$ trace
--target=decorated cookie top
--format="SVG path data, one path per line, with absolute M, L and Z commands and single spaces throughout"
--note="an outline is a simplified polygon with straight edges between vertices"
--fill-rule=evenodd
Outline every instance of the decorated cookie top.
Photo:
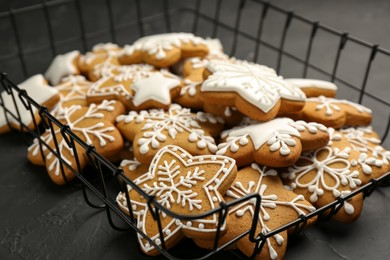
M 301 195 L 297 195 L 292 192 L 285 189 L 275 170 L 257 164 L 253 164 L 241 170 L 237 174 L 237 178 L 227 192 L 224 198 L 228 201 L 241 198 L 254 193 L 261 195 L 260 208 L 258 212 L 258 232 L 266 234 L 298 218 L 298 216 L 308 214 L 316 209 Z M 251 228 L 252 222 L 255 212 L 255 199 L 245 201 L 231 208 L 229 214 L 233 219 L 228 228 L 228 237 L 234 237 Z M 279 259 L 283 256 L 286 249 L 287 243 L 285 239 L 287 231 L 273 235 L 267 239 L 265 246 L 269 248 L 261 253 L 264 258 L 275 259 Z M 256 245 L 247 240 L 237 242 L 237 247 L 249 256 Z M 265 256 L 267 250 L 269 255 Z
M 218 207 L 223 200 L 222 196 L 233 181 L 236 174 L 236 169 L 234 160 L 228 157 L 211 155 L 197 156 L 193 156 L 185 150 L 177 146 L 169 145 L 159 150 L 153 159 L 150 165 L 149 171 L 133 181 L 149 195 L 155 196 L 157 202 L 171 211 L 189 215 L 203 213 Z M 181 220 L 173 218 L 163 212 L 160 217 L 162 217 L 164 240 L 167 241 L 175 237 L 176 233 L 185 232 L 206 233 L 215 233 L 217 225 L 218 218 L 217 214 L 212 215 L 206 219 L 186 220 Z M 130 187 L 127 188 L 130 195 L 132 210 L 137 222 L 137 226 L 154 241 L 157 245 L 161 244 L 161 238 L 158 231 L 155 227 L 155 221 L 152 217 L 147 204 L 147 200 Z M 120 193 L 117 198 L 118 205 L 125 211 L 129 211 L 125 194 Z M 155 248 L 140 236 L 138 238 L 143 251 L 148 253 Z M 222 225 L 222 230 L 226 229 L 224 228 L 226 223 Z
M 123 141 L 119 132 L 112 123 L 114 115 L 122 112 L 123 106 L 118 106 L 117 101 L 105 101 L 98 105 L 92 104 L 87 107 L 76 105 L 64 108 L 62 115 L 57 115 L 57 119 L 65 125 L 69 126 L 70 130 L 87 144 L 95 146 L 96 150 L 104 156 L 110 156 L 110 153 L 115 153 L 123 147 Z M 60 154 L 62 159 L 75 169 L 77 167 L 75 159 L 75 155 L 73 149 L 68 144 L 61 133 L 61 129 L 55 126 L 54 133 L 57 141 L 55 142 L 50 128 L 40 138 L 49 145 L 49 147 Z M 60 161 L 59 157 L 53 155 L 47 147 L 43 145 L 42 150 L 47 160 L 40 159 L 45 163 L 49 175 L 54 182 L 58 184 L 64 184 L 65 180 L 61 174 L 61 168 L 64 168 L 64 173 L 68 181 L 75 177 L 71 170 L 66 167 L 62 167 Z M 39 156 L 40 149 L 39 142 L 36 138 L 33 143 L 29 148 L 30 157 L 34 157 Z M 80 166 L 83 167 L 88 163 L 85 160 L 85 149 L 78 149 L 78 155 Z M 58 145 L 58 152 L 57 147 L 56 142 Z
M 213 74 L 202 84 L 201 92 L 234 92 L 238 94 L 248 102 L 262 111 L 267 112 L 273 108 L 278 102 L 280 98 L 303 101 L 306 97 L 300 89 L 284 81 L 282 77 L 278 76 L 274 70 L 268 67 L 243 61 L 237 61 L 233 63 L 221 61 L 212 61 L 207 65 L 207 69 Z
M 231 156 L 239 161 L 237 165 L 242 165 L 240 157 L 244 157 L 246 163 L 257 162 L 266 165 L 278 167 L 286 166 L 293 161 L 297 160 L 302 150 L 307 150 L 306 146 L 312 141 L 317 140 L 318 147 L 324 146 L 328 141 L 327 127 L 313 122 L 309 123 L 302 121 L 294 121 L 288 118 L 277 118 L 267 122 L 259 122 L 245 118 L 240 126 L 222 132 L 221 136 L 222 140 L 218 147 L 217 154 L 222 154 Z M 253 160 L 249 160 L 243 153 L 247 154 L 249 152 L 248 156 L 252 156 Z M 280 165 L 273 165 L 276 161 Z M 291 156 L 295 157 L 292 160 Z
M 307 102 L 319 103 L 316 106 L 316 111 L 318 111 L 318 113 L 323 112 L 325 116 L 330 116 L 334 114 L 336 112 L 338 112 L 342 110 L 342 105 L 348 106 L 349 107 L 360 113 L 367 113 L 371 114 L 372 113 L 371 109 L 368 108 L 364 106 L 344 99 L 340 100 L 339 99 L 327 98 L 323 96 L 322 96 L 317 97 L 309 98 L 308 97 Z
M 184 43 L 191 43 L 195 45 L 205 44 L 205 41 L 201 38 L 196 36 L 191 33 L 167 33 L 165 34 L 160 34 L 148 36 L 139 39 L 139 40 L 135 41 L 133 45 L 135 50 L 141 50 L 146 52 L 151 55 L 153 55 L 158 59 L 162 59 L 166 57 L 166 51 L 170 50 L 174 47 L 180 47 Z
M 139 113 L 132 111 L 127 115 L 122 115 L 117 118 L 117 125 L 121 132 L 131 141 L 133 141 L 135 157 L 144 163 L 147 158 L 145 155 L 150 153 L 155 154 L 158 149 L 170 143 L 185 147 L 191 146 L 194 154 L 199 150 L 196 154 L 208 153 L 214 153 L 217 149 L 214 139 L 210 136 L 210 132 L 217 134 L 216 130 L 221 128 L 223 124 L 223 119 L 215 117 L 210 114 L 199 112 L 197 114 L 191 113 L 190 109 L 184 108 L 176 104 L 172 104 L 167 112 L 161 109 L 144 110 Z

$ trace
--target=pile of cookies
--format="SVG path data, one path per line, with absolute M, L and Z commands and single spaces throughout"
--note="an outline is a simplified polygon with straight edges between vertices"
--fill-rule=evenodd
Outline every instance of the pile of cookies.
M 112 162 L 118 163 L 127 177 L 169 210 L 187 216 L 202 214 L 218 207 L 221 202 L 230 202 L 256 193 L 261 195 L 260 210 L 255 217 L 256 198 L 245 200 L 229 208 L 226 219 L 221 226 L 220 246 L 225 244 L 256 225 L 256 232 L 265 234 L 342 197 L 375 178 L 390 171 L 390 153 L 381 146 L 378 136 L 369 125 L 372 119 L 370 108 L 345 100 L 335 99 L 337 88 L 333 83 L 320 80 L 304 79 L 285 79 L 269 67 L 234 58 L 224 54 L 221 42 L 217 39 L 205 39 L 189 33 L 169 33 L 140 38 L 131 45 L 120 46 L 110 43 L 98 44 L 85 54 L 75 51 L 56 56 L 44 76 L 36 75 L 19 85 L 40 104 L 48 107 L 58 120 L 69 127 L 80 138 Z M 212 248 L 218 224 L 218 214 L 211 214 L 204 218 L 181 220 L 160 212 L 162 235 L 145 198 L 128 186 L 128 194 L 119 193 L 116 200 L 120 209 L 129 214 L 129 205 L 138 227 L 153 243 L 138 234 L 139 247 L 148 255 L 160 254 L 156 247 L 164 243 L 168 250 L 185 237 L 192 238 L 199 247 Z M 45 166 L 52 181 L 60 185 L 75 178 L 71 170 L 61 166 L 60 161 L 47 147 L 40 148 L 38 139 L 28 149 L 28 160 L 34 164 Z M 48 130 L 40 137 L 74 169 L 81 170 L 88 165 L 86 151 L 78 145 L 72 150 L 58 128 L 54 126 L 54 132 Z M 294 231 L 288 230 L 267 238 L 257 259 L 281 259 L 285 254 L 288 235 Z M 346 201 L 333 218 L 346 223 L 356 220 L 362 211 L 363 199 L 361 194 Z M 247 235 L 229 246 L 228 250 L 237 249 L 249 257 L 257 248 Z M 0 114 L 0 133 L 8 132 L 9 124 L 18 128 L 16 120 L 5 118 Z M 21 110 L 24 125 L 34 127 L 29 111 Z M 2 93 L 6 106 L 12 100 Z M 40 120 L 37 111 L 33 110 L 36 121 Z M 308 224 L 314 223 L 317 218 L 309 218 Z M 75 160 L 76 151 L 80 160 Z

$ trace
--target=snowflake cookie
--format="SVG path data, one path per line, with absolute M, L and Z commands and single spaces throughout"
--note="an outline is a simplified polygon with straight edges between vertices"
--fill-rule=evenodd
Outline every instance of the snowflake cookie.
M 221 135 L 221 141 L 218 147 L 217 155 L 225 155 L 236 159 L 238 166 L 242 166 L 249 165 L 254 162 L 264 165 L 274 167 L 283 167 L 292 165 L 300 156 L 302 152 L 313 150 L 326 145 L 330 139 L 326 127 L 317 123 L 307 123 L 303 121 L 297 121 L 287 118 L 276 118 L 267 122 L 258 122 L 245 118 L 240 126 L 227 130 L 223 131 Z
M 60 84 L 54 87 L 58 92 L 60 96 L 60 100 L 51 112 L 55 116 L 64 114 L 64 108 L 70 107 L 74 105 L 87 106 L 86 95 L 92 83 L 88 81 L 83 76 L 79 75 L 75 76 L 76 75 L 71 75 L 66 77 L 62 78 Z
M 205 103 L 229 106 L 234 106 L 242 113 L 253 119 L 261 121 L 268 121 L 274 118 L 279 113 L 293 113 L 301 110 L 305 103 L 305 95 L 299 88 L 294 86 L 287 82 L 272 69 L 265 66 L 244 61 L 235 60 L 234 62 L 226 61 L 213 61 L 208 63 L 206 71 L 212 74 L 203 82 L 201 89 L 201 97 Z
M 124 112 L 124 107 L 120 102 L 114 101 L 105 101 L 98 105 L 92 104 L 88 107 L 77 105 L 64 108 L 63 113 L 56 117 L 60 122 L 69 126 L 72 132 L 89 145 L 94 145 L 98 153 L 110 160 L 117 160 L 116 155 L 123 147 L 123 140 L 120 133 L 113 124 L 115 117 Z M 66 179 L 66 181 L 63 176 L 60 161 L 46 146 L 42 147 L 44 158 L 42 156 L 38 139 L 34 139 L 33 143 L 28 149 L 28 158 L 31 163 L 38 165 L 45 165 L 49 176 L 54 183 L 61 185 L 71 180 L 75 177 L 71 169 L 63 165 L 63 173 Z M 63 137 L 59 128 L 54 125 L 54 131 L 58 146 L 57 152 L 56 144 L 50 129 L 49 129 L 40 137 L 42 141 L 46 142 L 51 149 L 58 153 L 65 162 L 69 164 L 71 168 L 77 171 L 83 169 L 88 163 L 86 155 L 86 149 L 81 147 L 76 141 L 75 144 L 81 169 L 78 169 L 74 151 L 68 145 L 66 141 Z
M 147 36 L 139 39 L 132 44 L 124 46 L 123 52 L 120 56 L 120 61 L 124 64 L 131 64 L 144 62 L 145 63 L 153 65 L 157 67 L 167 67 L 174 64 L 183 58 L 194 57 L 202 57 L 208 54 L 208 48 L 203 38 L 195 36 L 191 33 L 167 33 L 165 34 L 159 34 Z
M 355 150 L 351 147 L 351 143 L 345 135 L 330 128 L 329 130 L 331 139 L 328 145 L 309 153 L 303 154 L 295 164 L 287 169 L 281 171 L 281 175 L 285 182 L 296 194 L 301 194 L 316 207 L 319 208 L 332 202 L 337 198 L 347 195 L 358 187 L 367 183 L 373 178 L 381 176 L 386 170 L 381 160 L 373 157 L 369 154 Z M 334 218 L 342 222 L 351 222 L 357 219 L 361 212 L 363 204 L 363 194 L 361 193 L 344 202 L 343 208 L 338 211 Z
M 176 104 L 172 104 L 167 112 L 161 109 L 144 110 L 139 112 L 132 111 L 127 115 L 122 115 L 117 118 L 117 126 L 125 138 L 133 142 L 133 149 L 135 157 L 142 163 L 149 163 L 158 150 L 162 147 L 170 144 L 174 144 L 184 148 L 194 155 L 209 154 L 213 154 L 218 150 L 213 137 L 218 135 L 223 128 L 223 119 L 203 112 L 191 113 L 190 109 L 184 108 Z
M 229 157 L 212 155 L 193 156 L 185 150 L 177 146 L 169 145 L 160 149 L 151 162 L 148 172 L 134 180 L 137 185 L 149 195 L 155 196 L 156 201 L 172 212 L 187 216 L 201 214 L 216 208 L 223 202 L 223 196 L 236 177 L 236 170 L 235 161 Z M 215 236 L 219 214 L 213 214 L 209 216 L 192 220 L 176 219 L 160 211 L 163 238 L 160 236 L 156 220 L 154 220 L 151 211 L 154 207 L 148 207 L 147 200 L 135 190 L 128 186 L 131 208 L 138 228 L 159 247 L 163 240 L 168 249 L 176 244 L 185 236 L 191 238 L 210 238 Z M 138 234 L 138 238 L 142 251 L 149 255 L 155 255 L 159 253 L 155 246 Z M 120 193 L 117 197 L 117 203 L 123 211 L 128 212 L 128 205 L 125 193 Z M 226 232 L 226 222 L 221 225 L 221 231 Z
M 19 111 L 21 122 L 30 129 L 34 129 L 34 125 L 32 113 L 38 125 L 40 123 L 41 119 L 36 108 L 32 105 L 32 112 L 26 109 L 21 100 L 20 100 L 16 91 L 12 89 L 12 93 L 15 98 L 16 108 L 12 96 L 5 91 L 1 91 L 1 97 L 0 102 L 2 101 L 4 105 L 16 118 L 8 114 L 6 115 L 1 105 L 0 108 L 0 134 L 11 131 L 10 124 L 13 129 L 21 130 L 20 125 L 17 119 L 18 115 L 17 111 Z M 57 103 L 60 97 L 57 90 L 48 85 L 44 77 L 40 74 L 38 74 L 29 78 L 17 86 L 21 89 L 26 90 L 28 95 L 40 105 L 48 107 L 50 110 Z
M 88 79 L 92 81 L 96 81 L 104 76 L 109 76 L 112 69 L 120 65 L 118 58 L 123 51 L 119 46 L 115 44 L 109 43 L 103 44 L 101 43 L 94 46 L 91 52 L 87 52 L 86 54 L 81 56 L 79 60 L 79 68 L 82 74 L 88 77 Z
M 308 98 L 305 105 L 303 109 L 297 116 L 304 120 L 309 121 L 313 121 L 324 124 L 329 127 L 340 128 L 347 125 L 354 126 L 359 126 L 370 125 L 372 118 L 372 114 L 370 109 L 362 105 L 346 100 L 342 100 L 324 97 L 323 95 L 318 97 Z
M 254 193 L 261 195 L 260 208 L 258 215 L 258 221 L 256 227 L 256 234 L 262 233 L 266 234 L 291 222 L 299 218 L 300 215 L 305 215 L 316 210 L 302 195 L 298 195 L 284 188 L 283 184 L 275 170 L 254 163 L 252 165 L 240 170 L 234 182 L 224 196 L 225 201 L 232 201 Z M 226 244 L 248 230 L 251 229 L 255 212 L 256 199 L 250 199 L 229 208 L 227 223 L 227 232 L 220 239 L 220 245 Z M 254 257 L 254 259 L 282 259 L 285 253 L 287 245 L 287 230 L 269 237 L 265 240 L 264 245 L 259 254 Z M 256 249 L 256 244 L 251 242 L 248 235 L 237 241 L 234 245 L 229 247 L 229 249 L 238 249 L 246 255 L 250 257 Z M 204 240 L 196 239 L 195 241 L 200 247 L 211 248 L 213 245 L 213 240 Z M 315 220 L 315 218 L 308 219 L 308 224 L 312 224 Z
M 66 76 L 72 75 L 76 75 L 80 74 L 80 71 L 78 67 L 78 64 L 80 56 L 80 52 L 78 51 L 72 51 L 65 54 L 56 56 L 50 65 L 45 74 L 45 78 L 49 80 L 49 81 L 52 85 L 56 85 L 60 83 L 62 78 Z
M 306 97 L 317 97 L 321 95 L 327 97 L 332 97 L 332 98 L 336 96 L 337 89 L 338 89 L 336 85 L 332 82 L 315 79 L 295 78 L 287 78 L 289 79 L 284 79 L 288 82 L 297 87 L 298 87 L 305 93 Z

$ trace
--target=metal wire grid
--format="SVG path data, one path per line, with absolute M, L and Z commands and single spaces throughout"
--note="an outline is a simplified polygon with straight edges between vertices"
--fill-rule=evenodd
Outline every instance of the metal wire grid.
M 294 221 L 270 232 L 257 234 L 256 230 L 261 200 L 261 196 L 257 194 L 252 194 L 228 203 L 221 203 L 219 207 L 204 214 L 188 216 L 179 215 L 167 209 L 158 203 L 153 196 L 149 196 L 139 187 L 124 176 L 123 171 L 98 154 L 93 146 L 88 145 L 73 133 L 68 126 L 62 124 L 50 114 L 47 108 L 41 106 L 28 96 L 26 91 L 20 89 L 3 73 L 0 79 L 1 84 L 5 90 L 12 98 L 16 113 L 12 113 L 10 109 L 4 106 L 4 101 L 0 95 L 0 104 L 4 109 L 7 120 L 11 117 L 20 123 L 20 129 L 23 135 L 38 138 L 42 156 L 44 146 L 59 159 L 62 177 L 67 180 L 63 170 L 65 166 L 76 176 L 86 202 L 91 207 L 105 210 L 110 225 L 117 230 L 134 230 L 155 247 L 165 256 L 172 259 L 179 259 L 167 251 L 164 239 L 161 239 L 161 245 L 157 245 L 138 228 L 135 222 L 127 187 L 129 185 L 146 199 L 150 210 L 159 228 L 160 237 L 163 237 L 160 216 L 161 211 L 174 218 L 188 220 L 207 217 L 213 214 L 218 214 L 218 226 L 213 248 L 208 254 L 193 259 L 204 259 L 224 249 L 246 235 L 256 244 L 253 255 L 261 251 L 266 239 L 280 232 L 292 228 L 299 232 L 306 224 L 308 219 L 315 217 L 323 219 L 329 219 L 341 209 L 345 201 L 360 193 L 367 197 L 380 185 L 388 184 L 390 180 L 390 173 L 368 183 L 345 196 L 341 196 L 331 203 L 307 215 L 302 215 Z M 175 13 L 184 13 L 193 16 L 192 32 L 196 34 L 201 20 L 212 23 L 212 37 L 217 37 L 218 31 L 222 28 L 230 32 L 233 40 L 230 55 L 234 56 L 237 49 L 239 36 L 255 42 L 253 61 L 257 61 L 259 57 L 259 50 L 262 45 L 278 53 L 276 70 L 280 72 L 284 56 L 303 64 L 303 71 L 302 76 L 306 78 L 309 68 L 329 77 L 332 82 L 336 80 L 353 89 L 359 91 L 359 104 L 363 101 L 364 97 L 369 97 L 390 108 L 389 102 L 366 91 L 366 87 L 372 64 L 378 54 L 390 57 L 390 51 L 342 32 L 283 9 L 261 0 L 240 0 L 234 26 L 225 23 L 220 20 L 223 0 L 217 0 L 213 17 L 201 12 L 202 0 L 196 0 L 194 7 L 170 8 L 170 1 L 164 0 L 162 13 L 151 16 L 142 16 L 142 5 L 140 0 L 134 0 L 136 11 L 136 20 L 131 23 L 137 25 L 140 38 L 145 34 L 145 23 L 163 20 L 167 32 L 172 32 L 171 15 Z M 24 57 L 29 53 L 36 53 L 49 46 L 44 46 L 27 52 L 23 50 L 17 23 L 17 16 L 36 10 L 43 10 L 49 38 L 49 45 L 53 57 L 57 54 L 56 46 L 60 43 L 54 39 L 52 21 L 50 17 L 50 7 L 69 4 L 75 5 L 79 24 L 82 51 L 87 51 L 87 39 L 94 33 L 86 33 L 84 24 L 82 4 L 80 0 L 61 0 L 50 2 L 42 1 L 42 3 L 0 14 L 0 18 L 8 17 L 11 21 L 17 53 L 0 57 L 0 61 L 19 59 L 24 77 L 28 76 L 27 66 Z M 220 234 L 220 227 L 226 218 L 229 208 L 249 199 L 256 199 L 255 212 L 251 228 L 225 245 L 218 246 Z M 345 46 L 348 40 L 370 50 L 370 55 L 365 68 L 364 77 L 360 85 L 353 84 L 337 76 L 339 62 Z M 313 43 L 319 30 L 325 31 L 339 38 L 339 42 L 333 67 L 330 71 L 323 70 L 310 61 Z M 312 26 L 306 52 L 303 58 L 292 54 L 284 50 L 288 31 L 293 20 L 298 20 Z M 278 45 L 270 44 L 262 39 L 264 25 L 269 9 L 285 15 L 285 21 Z M 242 18 L 242 12 L 247 2 L 254 3 L 262 7 L 256 35 L 249 34 L 239 29 Z M 54 130 L 59 127 L 62 136 L 74 153 L 76 160 L 76 167 L 72 167 L 62 158 L 58 148 L 58 143 Z M 116 204 L 114 197 L 110 194 L 111 182 L 107 175 L 114 177 L 116 187 L 126 194 L 127 205 L 129 205 L 129 216 L 121 211 Z M 97 179 L 93 181 L 85 177 L 80 165 L 76 145 L 80 145 L 85 151 Z M 38 111 L 44 129 L 49 129 L 54 137 L 55 151 L 51 148 L 40 137 L 42 130 L 35 119 L 33 107 Z M 116 42 L 117 37 L 116 30 L 126 25 L 114 25 L 112 2 L 105 0 L 108 15 L 110 40 Z M 16 101 L 17 97 L 21 100 L 22 104 L 31 114 L 35 130 L 31 130 L 22 122 L 18 105 Z M 390 126 L 389 119 L 381 141 L 387 138 Z M 124 228 L 116 223 L 116 215 L 129 227 Z M 93 202 L 91 198 L 91 194 L 99 200 L 100 204 Z

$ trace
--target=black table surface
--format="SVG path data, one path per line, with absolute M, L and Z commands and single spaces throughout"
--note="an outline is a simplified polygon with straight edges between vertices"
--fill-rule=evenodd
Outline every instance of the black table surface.
M 91 208 L 86 204 L 79 189 L 67 186 L 60 187 L 51 183 L 42 168 L 31 165 L 26 158 L 26 146 L 19 132 L 0 135 L 0 259 L 157 259 L 161 257 L 149 258 L 140 253 L 133 233 L 115 231 L 110 227 L 104 211 Z M 332 221 L 324 221 L 305 230 L 299 235 L 290 239 L 285 259 L 390 259 L 390 225 L 389 218 L 390 188 L 381 187 L 366 199 L 361 217 L 354 223 L 345 225 Z M 300 1 L 274 0 L 276 4 L 289 9 L 294 9 L 298 12 L 315 20 L 320 20 L 344 31 L 348 31 L 365 39 L 380 43 L 385 47 L 390 48 L 389 28 L 390 20 L 389 16 L 390 2 L 385 0 L 371 1 L 350 0 L 340 1 Z M 177 251 L 196 252 L 200 251 L 189 241 L 185 241 L 177 246 Z M 223 252 L 222 256 L 227 259 L 236 259 L 234 255 Z

